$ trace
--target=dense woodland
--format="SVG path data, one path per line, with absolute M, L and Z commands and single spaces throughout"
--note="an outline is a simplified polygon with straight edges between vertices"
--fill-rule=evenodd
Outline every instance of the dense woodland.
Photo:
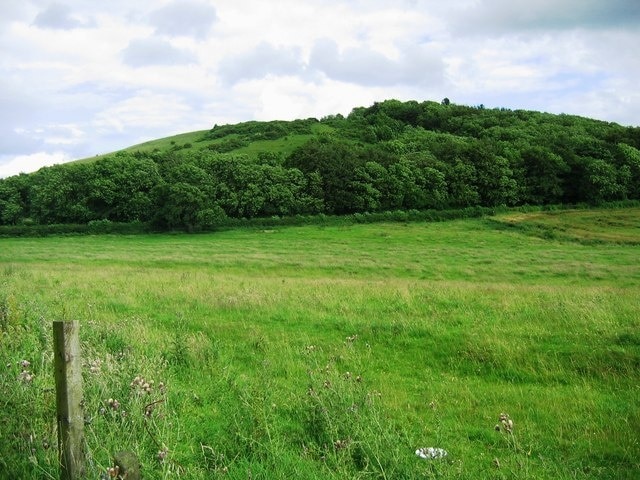
M 353 110 L 346 118 L 341 115 L 296 121 L 250 122 L 215 127 L 192 143 L 147 151 L 131 149 L 93 160 L 42 168 L 38 172 L 0 179 L 0 225 L 89 224 L 93 222 L 141 222 L 160 230 L 182 229 L 192 231 L 212 229 L 226 219 L 324 214 L 338 215 L 355 213 L 504 206 L 589 203 L 640 198 L 640 129 L 573 116 L 456 105 L 446 99 L 440 103 L 391 100 Z M 259 146 L 246 153 L 240 153 L 250 145 Z

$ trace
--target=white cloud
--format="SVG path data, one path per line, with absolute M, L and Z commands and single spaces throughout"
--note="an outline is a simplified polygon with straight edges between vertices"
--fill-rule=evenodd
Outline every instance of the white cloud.
M 57 151 L 52 153 L 42 151 L 30 154 L 7 158 L 0 156 L 0 178 L 4 178 L 22 173 L 28 173 L 33 172 L 45 166 L 49 166 L 64 163 L 71 160 L 65 152 Z
M 298 74 L 302 73 L 304 68 L 301 56 L 301 49 L 296 47 L 275 47 L 266 42 L 262 42 L 258 46 L 251 50 L 238 55 L 235 55 L 224 58 L 219 65 L 219 72 L 222 78 L 227 82 L 231 84 L 235 83 L 241 80 L 265 78 L 268 75 L 279 75 Z
M 454 0 L 445 3 L 438 0 L 282 0 L 274 3 L 261 0 L 186 0 L 89 2 L 78 0 L 28 0 L 0 2 L 0 165 L 18 157 L 49 155 L 53 158 L 75 158 L 116 150 L 140 141 L 224 123 L 254 119 L 295 118 L 340 113 L 387 98 L 433 100 L 449 97 L 453 102 L 578 114 L 640 126 L 640 100 L 636 84 L 640 74 L 640 58 L 632 46 L 640 43 L 640 3 L 636 0 Z
M 107 134 L 131 132 L 139 135 L 145 131 L 152 131 L 162 127 L 168 131 L 188 121 L 191 108 L 177 95 L 158 94 L 148 91 L 142 91 L 132 97 L 111 106 L 98 114 L 91 125 L 99 131 Z

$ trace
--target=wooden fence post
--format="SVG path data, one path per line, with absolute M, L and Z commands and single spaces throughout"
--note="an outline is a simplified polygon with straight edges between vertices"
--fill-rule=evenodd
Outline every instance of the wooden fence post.
M 85 472 L 83 393 L 79 334 L 79 321 L 53 321 L 54 343 L 54 355 L 56 394 L 58 437 L 58 452 L 61 468 L 61 480 L 79 480 L 84 478 Z

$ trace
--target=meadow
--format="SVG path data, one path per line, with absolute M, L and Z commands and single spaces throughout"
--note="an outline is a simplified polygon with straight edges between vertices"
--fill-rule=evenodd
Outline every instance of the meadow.
M 423 478 L 464 479 L 634 479 L 640 469 L 640 208 L 502 214 L 494 217 L 435 223 L 392 223 L 240 229 L 195 235 L 110 235 L 0 239 L 0 478 L 58 478 L 51 321 L 80 320 L 83 350 L 88 478 L 107 478 L 114 453 L 126 449 L 137 454 L 146 478 L 229 479 Z M 444 448 L 446 457 L 426 460 L 416 455 L 417 448 Z

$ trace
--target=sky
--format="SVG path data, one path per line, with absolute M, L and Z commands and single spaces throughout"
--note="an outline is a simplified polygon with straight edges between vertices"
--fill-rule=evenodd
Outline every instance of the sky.
M 640 127 L 640 0 L 184 0 L 0 0 L 0 178 L 36 170 L 40 167 L 111 152 L 145 141 L 223 124 L 254 120 L 288 120 L 337 114 L 347 115 L 353 108 L 388 99 L 441 101 L 445 97 L 458 104 L 573 114 Z

